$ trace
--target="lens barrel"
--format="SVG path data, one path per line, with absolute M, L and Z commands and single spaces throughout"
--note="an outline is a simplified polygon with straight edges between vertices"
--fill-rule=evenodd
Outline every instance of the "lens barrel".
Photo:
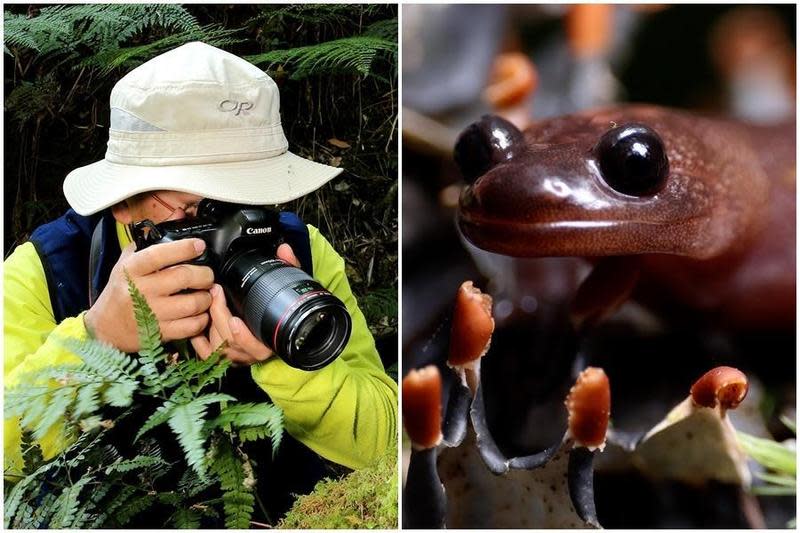
M 303 271 L 256 250 L 250 250 L 236 256 L 224 265 L 221 272 L 229 299 L 238 313 L 258 338 L 277 353 L 290 366 L 305 370 L 316 370 L 332 362 L 343 351 L 351 332 L 351 318 L 343 303 Z

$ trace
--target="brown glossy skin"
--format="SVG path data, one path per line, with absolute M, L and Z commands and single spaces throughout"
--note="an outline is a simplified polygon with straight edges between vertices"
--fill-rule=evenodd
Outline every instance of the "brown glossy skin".
M 641 255 L 643 286 L 656 287 L 657 298 L 666 298 L 715 316 L 731 326 L 784 327 L 795 323 L 795 122 L 773 127 L 758 127 L 732 121 L 713 120 L 690 113 L 651 106 L 637 105 L 611 108 L 539 122 L 524 131 L 525 147 L 509 159 L 486 172 L 462 192 L 459 222 L 466 237 L 482 249 L 519 257 L 566 256 L 588 257 Z M 618 193 L 603 181 L 592 148 L 610 127 L 632 122 L 644 123 L 658 133 L 664 143 L 671 168 L 664 187 L 650 196 L 634 197 Z

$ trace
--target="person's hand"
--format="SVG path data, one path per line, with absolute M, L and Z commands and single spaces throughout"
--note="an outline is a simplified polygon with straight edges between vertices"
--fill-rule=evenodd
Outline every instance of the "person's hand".
M 223 354 L 236 365 L 251 365 L 258 362 L 264 361 L 273 355 L 273 351 L 259 340 L 239 317 L 234 317 L 227 305 L 223 288 L 216 283 L 211 290 L 212 300 L 210 308 L 211 324 L 207 335 L 201 334 L 192 338 L 191 342 L 198 356 L 204 360 L 208 358 L 213 351 L 226 341 L 228 342 Z M 281 244 L 276 252 L 278 258 L 299 268 L 299 262 L 288 244 Z
M 206 247 L 202 239 L 184 239 L 178 241 L 154 245 L 141 251 L 134 251 L 134 244 L 126 247 L 112 270 L 108 283 L 94 304 L 84 316 L 84 322 L 90 334 L 95 338 L 108 343 L 125 352 L 136 352 L 140 347 L 131 298 L 129 294 L 126 272 L 146 300 L 158 320 L 163 342 L 192 337 L 205 330 L 209 322 L 208 310 L 213 300 L 208 290 L 213 286 L 214 276 L 212 269 L 205 266 L 181 264 L 199 256 Z

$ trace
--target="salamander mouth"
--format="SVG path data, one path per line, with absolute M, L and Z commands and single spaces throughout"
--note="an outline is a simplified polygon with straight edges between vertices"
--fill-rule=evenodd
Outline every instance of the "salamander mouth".
M 690 247 L 693 241 L 690 237 L 696 229 L 699 217 L 676 221 L 626 220 L 592 220 L 522 221 L 487 218 L 463 212 L 459 213 L 459 227 L 467 239 L 478 247 L 492 252 L 519 257 L 571 257 L 616 256 L 637 254 L 663 253 L 681 255 L 696 255 Z M 674 239 L 677 228 L 683 228 L 688 239 Z M 670 232 L 664 231 L 669 226 Z

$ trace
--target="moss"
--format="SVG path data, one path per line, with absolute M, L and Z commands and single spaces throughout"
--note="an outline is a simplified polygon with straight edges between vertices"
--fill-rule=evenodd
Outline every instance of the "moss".
M 398 525 L 397 470 L 396 452 L 393 448 L 387 455 L 370 467 L 355 471 L 340 479 L 327 479 L 318 483 L 311 494 L 299 497 L 279 525 L 282 528 L 311 529 L 337 529 L 341 528 L 354 529 L 374 528 L 381 529 L 396 529 Z

